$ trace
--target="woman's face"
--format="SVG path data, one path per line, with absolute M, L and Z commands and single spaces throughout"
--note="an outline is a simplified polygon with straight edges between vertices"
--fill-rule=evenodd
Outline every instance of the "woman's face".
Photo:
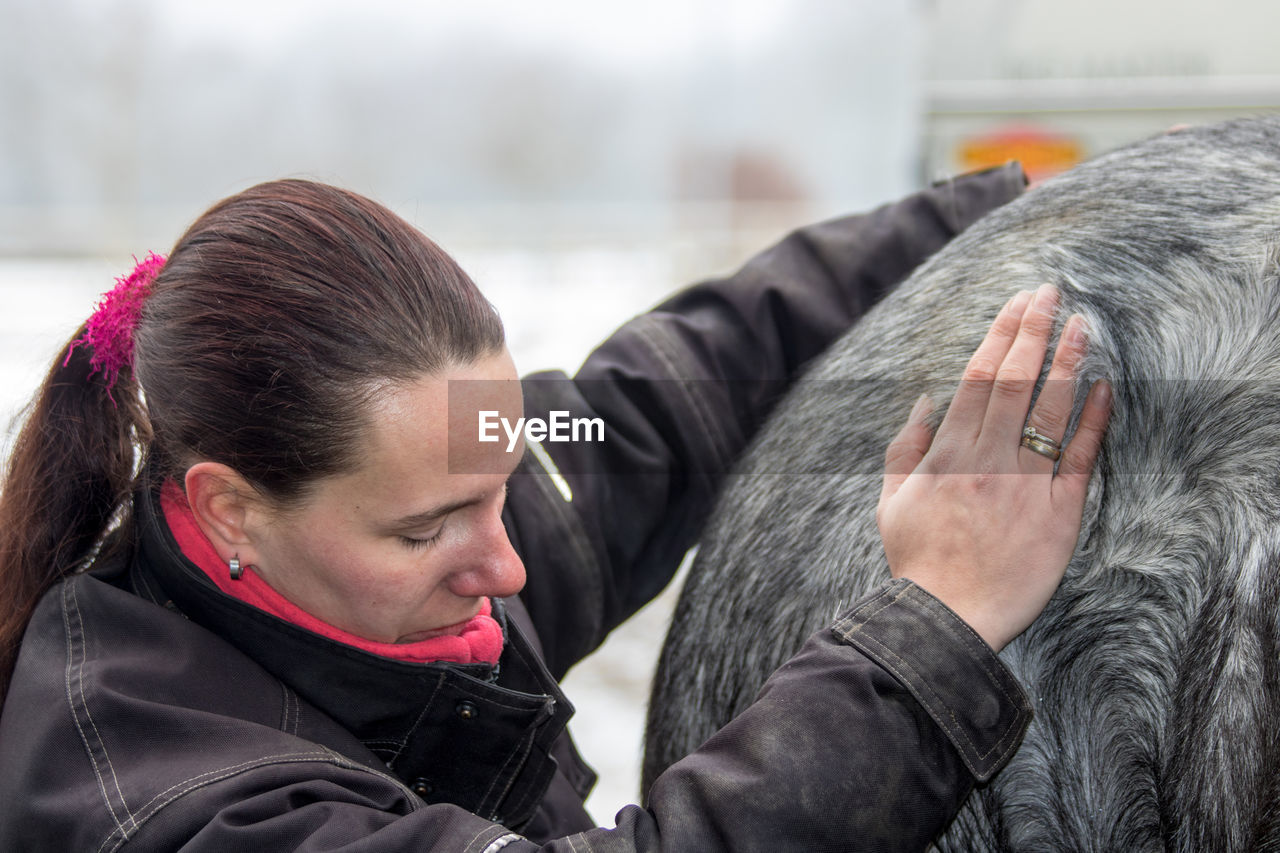
M 483 598 L 512 596 L 524 586 L 525 570 L 509 541 L 500 517 L 505 497 L 505 483 L 523 451 L 523 441 L 509 453 L 506 440 L 489 443 L 478 442 L 477 410 L 496 410 L 513 425 L 522 414 L 521 388 L 508 351 L 378 391 L 372 399 L 368 434 L 352 438 L 363 446 L 358 467 L 349 473 L 324 479 L 300 506 L 282 512 L 260 514 L 253 535 L 257 571 L 273 588 L 307 612 L 345 631 L 379 642 L 411 642 L 454 631 L 478 612 Z

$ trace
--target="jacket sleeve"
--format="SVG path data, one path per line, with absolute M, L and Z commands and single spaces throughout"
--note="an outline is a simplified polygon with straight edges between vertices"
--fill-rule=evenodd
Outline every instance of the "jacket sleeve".
M 830 221 L 796 231 L 729 277 L 697 284 L 623 326 L 592 353 L 572 380 L 561 373 L 534 374 L 524 380 L 526 417 L 548 420 L 558 411 L 568 420 L 598 418 L 603 426 L 603 441 L 544 442 L 533 447 L 509 487 L 507 528 L 527 567 L 529 580 L 523 596 L 538 631 L 551 672 L 558 677 L 665 586 L 704 525 L 723 478 L 779 397 L 804 366 L 926 258 L 983 214 L 1019 195 L 1025 183 L 1019 166 L 1013 164 L 943 183 L 874 212 Z
M 466 853 L 534 851 L 624 853 L 766 851 L 920 851 L 944 828 L 977 780 L 984 780 L 1002 766 L 1021 740 L 1030 716 L 1027 698 L 991 650 L 942 604 L 907 580 L 890 581 L 804 645 L 802 651 L 772 676 L 753 705 L 699 749 L 657 779 L 647 807 L 629 806 L 619 811 L 615 828 L 600 828 L 539 844 L 454 806 L 413 804 L 413 795 L 364 768 L 330 766 L 322 775 L 312 766 L 280 763 L 182 792 L 182 799 L 144 823 L 127 849 L 205 851 L 283 849 L 331 853 L 379 850 Z M 225 804 L 211 812 L 204 799 Z

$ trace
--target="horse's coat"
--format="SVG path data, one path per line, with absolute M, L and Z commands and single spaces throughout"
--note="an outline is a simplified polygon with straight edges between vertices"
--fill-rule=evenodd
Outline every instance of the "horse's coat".
M 1061 290 L 1061 318 L 1079 311 L 1090 324 L 1090 351 L 1078 381 L 1077 407 L 1089 382 L 1107 376 L 1115 387 L 1112 420 L 1090 488 L 1079 544 L 1060 589 L 1038 621 L 1001 654 L 1032 696 L 1036 715 L 1020 751 L 992 783 L 974 793 L 937 845 L 944 850 L 1280 850 L 1280 163 L 1280 118 L 1261 118 L 1169 133 L 1098 158 L 1027 193 L 965 231 L 840 340 L 778 408 L 728 484 L 681 598 L 655 681 L 646 740 L 645 785 L 750 702 L 764 678 L 839 610 L 888 576 L 875 518 L 885 448 L 922 391 L 944 403 L 998 308 L 1015 292 L 1051 282 Z

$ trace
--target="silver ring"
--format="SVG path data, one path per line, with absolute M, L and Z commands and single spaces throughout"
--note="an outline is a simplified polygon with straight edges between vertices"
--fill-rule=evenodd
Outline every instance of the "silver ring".
M 1055 462 L 1061 457 L 1061 445 L 1051 438 L 1040 433 L 1032 426 L 1028 424 L 1023 430 L 1020 445 Z

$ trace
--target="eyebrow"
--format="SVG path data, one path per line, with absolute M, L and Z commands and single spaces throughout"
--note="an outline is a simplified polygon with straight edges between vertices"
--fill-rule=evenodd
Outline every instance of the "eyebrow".
M 488 493 L 478 495 L 454 501 L 437 506 L 423 512 L 403 517 L 389 524 L 388 529 L 397 530 L 415 529 L 434 522 L 455 511 L 482 503 L 488 497 Z M 508 485 L 505 481 L 502 486 L 504 493 Z
M 481 503 L 485 497 L 477 496 L 443 504 L 423 512 L 404 517 L 395 521 L 388 525 L 390 529 L 410 529 L 420 527 L 432 523 L 449 514 L 463 508 Z

